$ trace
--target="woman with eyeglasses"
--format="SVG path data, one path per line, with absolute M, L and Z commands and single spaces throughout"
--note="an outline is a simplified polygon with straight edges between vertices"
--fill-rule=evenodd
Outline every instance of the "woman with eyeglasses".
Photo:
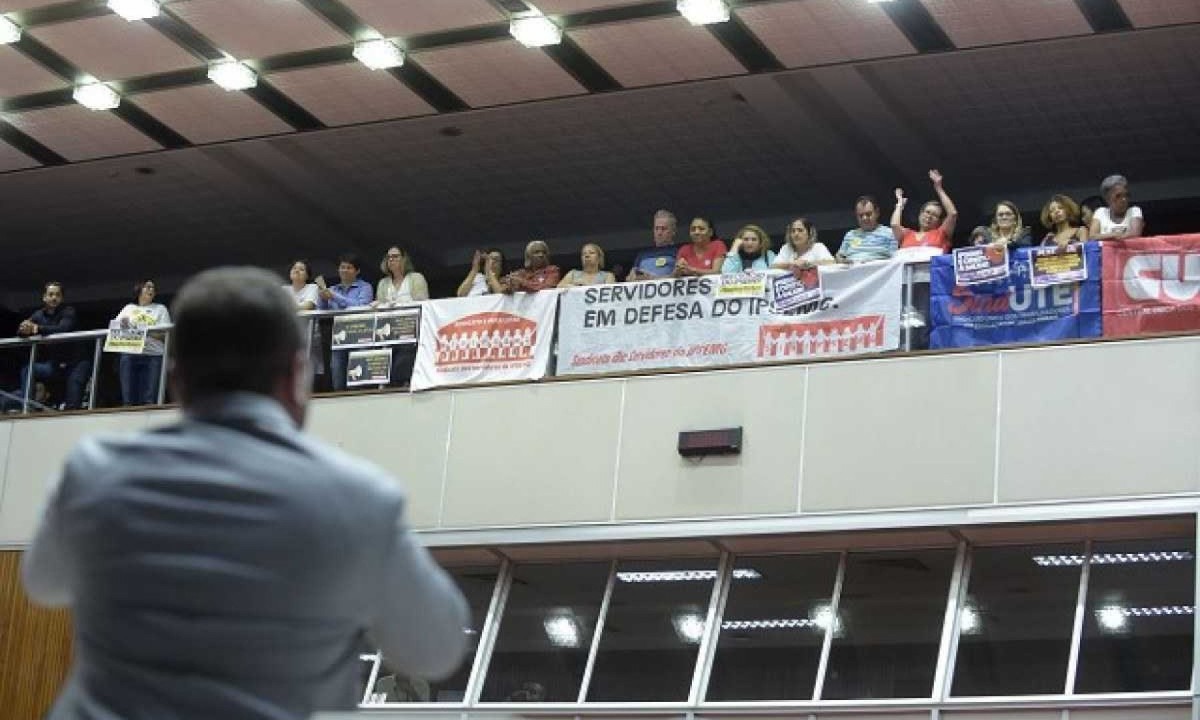
M 379 281 L 373 307 L 392 307 L 417 301 L 429 299 L 429 293 L 426 280 L 422 274 L 413 270 L 407 253 L 398 246 L 391 246 L 380 264 L 380 268 L 384 275 Z
M 1001 247 L 1029 247 L 1032 243 L 1030 232 L 1028 228 L 1024 226 L 1020 212 L 1016 205 L 1010 201 L 1002 201 L 996 206 L 993 216 L 993 222 L 988 228 L 985 243 L 982 236 L 973 237 L 974 245 L 986 244 Z

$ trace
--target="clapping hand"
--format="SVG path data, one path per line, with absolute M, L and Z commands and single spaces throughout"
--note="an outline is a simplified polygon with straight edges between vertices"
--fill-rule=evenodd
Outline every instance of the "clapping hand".
M 943 177 L 941 173 L 936 169 L 931 169 L 928 174 L 931 181 L 934 185 L 936 187 L 940 186 L 943 181 Z
M 894 191 L 897 205 L 901 207 L 905 207 L 907 200 L 904 193 L 902 188 L 897 187 Z

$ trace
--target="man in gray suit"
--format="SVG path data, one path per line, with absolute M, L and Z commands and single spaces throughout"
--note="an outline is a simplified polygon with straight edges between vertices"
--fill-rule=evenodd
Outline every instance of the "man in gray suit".
M 468 607 L 459 591 L 407 529 L 402 489 L 382 470 L 318 442 L 301 432 L 310 387 L 304 333 L 279 278 L 252 268 L 224 268 L 200 273 L 181 290 L 171 311 L 177 322 L 170 343 L 172 388 L 182 404 L 183 418 L 175 424 L 130 436 L 85 438 L 71 453 L 54 488 L 23 568 L 24 585 L 35 602 L 72 608 L 75 625 L 74 661 L 67 684 L 49 716 L 53 720 L 296 720 L 319 710 L 352 709 L 360 693 L 358 656 L 368 635 L 397 669 L 416 676 L 442 677 L 456 670 L 467 646 Z

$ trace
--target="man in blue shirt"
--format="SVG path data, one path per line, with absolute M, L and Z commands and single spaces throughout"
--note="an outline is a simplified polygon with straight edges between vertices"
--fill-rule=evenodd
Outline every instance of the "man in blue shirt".
M 65 409 L 78 409 L 82 407 L 83 397 L 87 383 L 90 378 L 92 362 L 89 355 L 82 353 L 79 343 L 73 342 L 39 345 L 33 368 L 33 379 L 43 381 L 60 375 L 66 379 Z M 64 296 L 62 285 L 54 280 L 44 285 L 43 306 L 18 326 L 18 335 L 22 337 L 47 336 L 76 331 L 78 327 L 74 308 L 63 304 Z M 28 363 L 21 369 L 21 396 L 25 397 L 28 369 Z
M 897 251 L 898 241 L 890 227 L 881 226 L 878 221 L 879 217 L 878 203 L 872 196 L 866 195 L 858 198 L 855 205 L 855 211 L 858 227 L 847 232 L 836 255 L 839 262 L 846 263 L 857 263 L 891 259 Z
M 627 281 L 635 281 L 663 277 L 670 277 L 674 271 L 677 249 L 674 244 L 677 227 L 676 215 L 664 209 L 656 212 L 653 221 L 653 237 L 654 247 L 640 252 L 634 260 L 633 267 L 627 277 Z
M 339 257 L 338 272 L 340 283 L 328 288 L 323 277 L 318 276 L 315 281 L 319 289 L 319 297 L 318 308 L 324 310 L 340 310 L 369 307 L 374 299 L 374 294 L 371 285 L 359 277 L 361 264 L 357 256 L 350 252 Z M 348 357 L 348 350 L 334 350 L 331 354 L 331 378 L 333 389 L 338 392 L 346 388 L 346 373 Z

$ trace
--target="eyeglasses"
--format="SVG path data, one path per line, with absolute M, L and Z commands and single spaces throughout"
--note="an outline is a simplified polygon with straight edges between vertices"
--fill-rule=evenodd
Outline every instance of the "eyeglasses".
M 388 253 L 386 257 L 388 259 L 401 259 L 403 256 L 399 254 L 392 254 Z

